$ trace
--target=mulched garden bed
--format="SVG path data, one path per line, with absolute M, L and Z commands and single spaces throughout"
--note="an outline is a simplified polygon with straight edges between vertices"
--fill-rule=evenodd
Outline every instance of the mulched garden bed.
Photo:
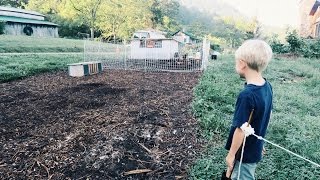
M 49 73 L 31 77 L 22 80 L 0 84 L 0 179 L 167 179 L 187 179 L 187 170 L 200 153 L 204 144 L 203 140 L 197 136 L 198 126 L 196 121 L 191 112 L 192 90 L 198 82 L 201 73 L 158 73 L 127 71 L 108 70 L 103 73 L 87 77 L 75 78 L 69 77 L 66 72 Z

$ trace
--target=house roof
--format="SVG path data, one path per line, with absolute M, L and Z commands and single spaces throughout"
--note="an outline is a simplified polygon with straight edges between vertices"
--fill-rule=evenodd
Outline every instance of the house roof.
M 154 41 L 160 40 L 175 41 L 179 43 L 181 43 L 175 39 L 171 38 L 147 38 L 145 39 L 134 39 L 130 40 L 133 41 L 148 40 L 156 40 Z
M 13 22 L 22 23 L 31 24 L 48 25 L 54 26 L 58 26 L 57 24 L 49 22 L 49 21 L 38 20 L 32 19 L 23 18 L 19 17 L 9 16 L 0 16 L 0 21 Z
M 309 15 L 313 16 L 316 12 L 318 8 L 320 5 L 320 0 L 316 0 L 309 14 Z
M 0 6 L 0 11 L 14 12 L 18 13 L 27 14 L 33 15 L 40 16 L 44 17 L 44 15 L 34 11 L 32 11 L 16 8 L 8 7 Z
M 150 39 L 165 39 L 165 35 L 164 37 L 163 32 L 159 31 L 151 30 L 139 30 L 137 31 L 133 34 L 138 33 L 148 33 L 150 37 Z
M 198 40 L 198 38 L 197 38 L 193 35 L 189 33 L 187 33 L 183 31 L 180 30 L 176 32 L 171 36 L 174 36 L 180 32 L 188 36 L 192 39 L 194 40 Z

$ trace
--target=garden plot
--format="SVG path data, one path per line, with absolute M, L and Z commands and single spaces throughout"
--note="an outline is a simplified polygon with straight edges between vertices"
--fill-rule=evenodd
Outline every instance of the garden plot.
M 130 71 L 121 71 L 109 70 L 101 74 L 80 78 L 68 77 L 66 72 L 48 73 L 27 78 L 23 80 L 0 84 L 0 179 L 158 179 L 186 179 L 188 169 L 202 149 L 203 142 L 197 138 L 197 123 L 190 111 L 190 104 L 192 100 L 192 89 L 198 83 L 199 73 L 149 73 Z

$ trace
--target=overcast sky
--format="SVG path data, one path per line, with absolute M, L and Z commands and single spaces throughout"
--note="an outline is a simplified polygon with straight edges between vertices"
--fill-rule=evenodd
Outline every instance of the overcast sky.
M 242 13 L 250 17 L 257 16 L 258 18 L 263 24 L 281 27 L 283 27 L 288 25 L 292 26 L 297 27 L 298 22 L 299 18 L 298 9 L 298 0 L 220 0 L 231 5 L 237 9 Z

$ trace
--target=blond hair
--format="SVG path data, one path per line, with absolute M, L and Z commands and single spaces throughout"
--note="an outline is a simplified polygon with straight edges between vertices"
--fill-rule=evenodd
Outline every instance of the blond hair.
M 248 40 L 246 41 L 236 50 L 235 55 L 236 60 L 242 60 L 246 62 L 250 68 L 259 72 L 261 72 L 266 69 L 266 68 L 270 61 L 272 57 L 272 50 L 271 48 L 265 41 L 261 40 L 254 39 L 252 40 Z

